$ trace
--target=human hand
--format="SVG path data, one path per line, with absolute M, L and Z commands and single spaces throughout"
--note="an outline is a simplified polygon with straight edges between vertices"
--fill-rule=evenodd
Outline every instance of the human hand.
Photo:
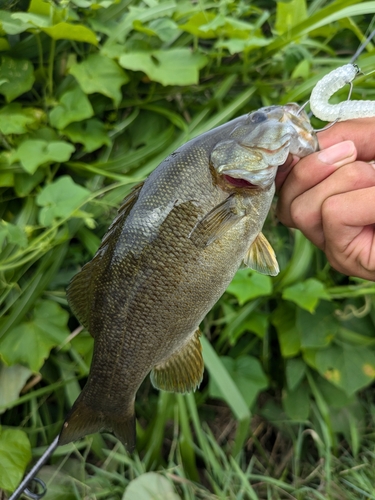
M 308 156 L 300 160 L 291 158 L 284 166 L 280 167 L 276 180 L 277 191 L 279 195 L 277 214 L 281 222 L 288 226 L 300 229 L 306 237 L 325 252 L 329 261 L 334 268 L 345 274 L 375 280 L 375 165 L 367 163 L 375 159 L 375 118 L 341 122 L 318 134 L 321 151 Z

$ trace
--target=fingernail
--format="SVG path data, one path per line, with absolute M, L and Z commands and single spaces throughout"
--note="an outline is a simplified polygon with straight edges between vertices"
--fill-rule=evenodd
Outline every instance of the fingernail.
M 341 166 L 345 160 L 351 157 L 355 156 L 356 149 L 354 143 L 349 140 L 334 145 L 320 152 L 318 159 L 323 163 L 330 165 Z

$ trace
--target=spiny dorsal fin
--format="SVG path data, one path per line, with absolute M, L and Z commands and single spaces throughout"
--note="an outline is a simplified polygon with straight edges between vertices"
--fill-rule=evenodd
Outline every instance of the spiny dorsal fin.
M 216 240 L 221 237 L 244 217 L 245 212 L 241 213 L 236 204 L 236 200 L 234 196 L 230 196 L 215 207 L 201 220 L 196 225 L 189 236 L 192 241 L 199 247 L 208 246 Z
M 67 291 L 67 296 L 69 304 L 73 312 L 82 325 L 90 331 L 93 336 L 93 332 L 89 325 L 90 319 L 90 306 L 91 302 L 90 291 L 92 287 L 92 281 L 95 277 L 100 266 L 101 262 L 102 251 L 107 244 L 111 237 L 115 237 L 115 234 L 118 228 L 121 229 L 128 215 L 138 198 L 143 182 L 134 187 L 125 199 L 119 209 L 116 217 L 110 226 L 103 238 L 99 248 L 93 259 L 82 267 L 81 271 L 74 276 L 69 285 Z
M 159 389 L 170 392 L 175 392 L 184 393 L 196 390 L 199 386 L 203 378 L 204 364 L 201 351 L 202 351 L 201 344 L 199 339 L 200 333 L 198 328 L 193 335 L 184 346 L 170 356 L 165 362 L 155 366 L 151 373 L 151 381 L 154 386 Z
M 274 250 L 262 232 L 258 235 L 250 247 L 244 259 L 244 264 L 245 266 L 255 270 L 260 273 L 275 276 L 279 273 L 279 267 Z
M 130 192 L 124 199 L 120 207 L 116 216 L 109 227 L 102 240 L 101 244 L 99 248 L 100 249 L 106 244 L 109 238 L 110 238 L 120 225 L 122 227 L 123 224 L 130 212 L 138 198 L 140 191 L 145 183 L 143 181 L 132 188 Z

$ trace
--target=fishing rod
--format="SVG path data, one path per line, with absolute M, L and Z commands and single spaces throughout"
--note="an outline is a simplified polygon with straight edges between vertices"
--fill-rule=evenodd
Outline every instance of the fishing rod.
M 19 499 L 22 494 L 24 494 L 33 500 L 38 500 L 42 498 L 47 492 L 47 488 L 44 482 L 36 476 L 42 467 L 52 454 L 57 447 L 59 442 L 59 434 L 46 450 L 28 473 L 14 492 L 8 500 L 15 500 Z M 39 493 L 35 493 L 30 490 L 30 488 L 33 482 L 38 484 L 42 487 L 42 491 Z
M 15 491 L 9 498 L 9 500 L 15 500 L 20 499 L 21 495 L 25 495 L 33 500 L 39 500 L 47 493 L 47 486 L 42 480 L 37 477 L 37 474 L 53 453 L 58 446 L 60 435 L 58 435 L 45 451 L 39 459 L 31 469 L 25 476 Z M 356 60 L 375 35 L 375 28 L 362 43 L 358 48 L 351 60 L 351 64 Z M 33 483 L 41 487 L 42 491 L 38 492 L 34 492 L 30 489 L 33 487 Z M 301 111 L 304 108 L 307 103 L 306 103 L 301 107 Z M 331 124 L 327 126 L 333 125 Z

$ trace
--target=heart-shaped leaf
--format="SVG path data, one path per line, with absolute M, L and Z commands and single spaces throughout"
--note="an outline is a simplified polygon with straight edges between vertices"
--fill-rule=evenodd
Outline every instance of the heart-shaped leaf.
M 0 428 L 0 489 L 11 491 L 15 489 L 21 480 L 27 465 L 31 458 L 31 448 L 30 443 L 25 432 L 21 431 L 21 430 L 9 428 L 4 430 Z
M 32 63 L 28 60 L 20 59 L 16 59 L 6 56 L 2 56 L 0 64 L 0 94 L 3 94 L 8 102 L 13 100 L 20 95 L 28 91 L 32 88 L 34 81 L 34 69 Z
M 174 48 L 176 49 L 132 52 L 120 55 L 119 62 L 122 67 L 135 71 L 142 71 L 153 81 L 159 82 L 164 85 L 186 85 L 197 84 L 199 79 L 199 71 L 208 61 L 206 57 L 201 54 L 197 54 L 186 48 Z
M 71 67 L 70 72 L 77 80 L 84 93 L 89 94 L 97 92 L 107 96 L 115 101 L 116 106 L 120 103 L 122 96 L 120 89 L 122 85 L 128 82 L 129 78 L 123 70 L 117 63 L 108 57 L 100 54 L 92 54 L 84 61 Z
M 88 197 L 91 194 L 89 190 L 79 185 L 75 184 L 71 177 L 67 176 L 62 176 L 56 181 L 46 186 L 37 197 L 37 205 L 44 207 L 41 211 L 39 217 L 40 223 L 45 226 L 51 225 L 56 218 L 62 218 L 69 217 Z
M 60 99 L 60 103 L 51 111 L 49 117 L 51 125 L 61 130 L 71 123 L 83 120 L 89 118 L 94 114 L 93 109 L 85 93 L 77 85 L 77 87 L 64 93 Z
M 43 300 L 36 305 L 32 319 L 26 322 L 20 324 L 8 332 L 0 341 L 0 355 L 7 365 L 12 365 L 18 363 L 28 366 L 32 371 L 37 372 L 39 371 L 52 348 L 60 344 L 66 339 L 70 332 L 67 326 L 69 314 L 56 303 L 48 300 Z
M 68 160 L 75 149 L 73 145 L 63 141 L 55 141 L 49 142 L 37 139 L 32 139 L 22 142 L 13 157 L 13 161 L 18 160 L 20 161 L 23 167 L 28 173 L 33 174 L 40 165 L 53 162 L 64 162 Z

